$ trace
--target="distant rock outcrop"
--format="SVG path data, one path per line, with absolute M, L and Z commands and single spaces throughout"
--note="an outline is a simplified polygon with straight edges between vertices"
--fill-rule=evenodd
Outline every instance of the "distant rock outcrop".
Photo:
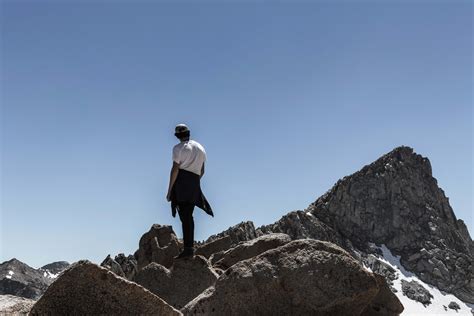
M 360 315 L 378 293 L 377 281 L 373 275 L 367 271 L 345 251 L 333 244 L 311 239 L 301 239 L 292 241 L 282 246 L 268 250 L 254 257 L 238 262 L 226 270 L 218 279 L 215 286 L 209 288 L 185 306 L 181 311 L 186 315 L 347 315 Z
M 75 263 L 61 273 L 60 277 L 52 284 L 32 308 L 30 315 L 135 315 L 139 314 L 154 315 L 182 315 L 179 311 L 175 309 L 160 298 L 139 285 L 120 277 L 104 268 L 84 259 Z
M 171 305 L 179 309 L 210 286 L 214 284 L 219 275 L 215 272 L 207 259 L 202 256 L 198 255 L 193 257 L 183 259 L 175 260 L 174 264 L 168 269 L 161 265 L 156 263 L 151 263 L 141 270 L 140 270 L 135 279 L 136 282 L 162 298 Z
M 127 258 L 123 253 L 119 253 L 113 260 L 109 254 L 100 265 L 110 270 L 118 275 L 126 278 L 129 280 L 133 280 L 138 270 L 137 265 L 137 261 L 133 255 L 129 255 Z
M 454 294 L 464 301 L 474 303 L 474 244 L 463 221 L 457 219 L 442 189 L 438 188 L 437 181 L 433 176 L 429 160 L 413 152 L 411 147 L 398 147 L 355 173 L 340 180 L 327 192 L 304 210 L 310 212 L 320 220 L 340 233 L 342 237 L 350 240 L 357 248 L 364 249 L 368 242 L 386 245 L 394 253 L 401 256 L 401 261 L 405 268 L 413 272 L 423 281 L 436 286 L 440 289 Z

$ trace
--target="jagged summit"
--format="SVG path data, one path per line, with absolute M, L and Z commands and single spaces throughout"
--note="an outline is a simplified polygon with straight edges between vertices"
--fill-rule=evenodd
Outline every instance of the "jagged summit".
M 435 285 L 441 289 L 455 294 L 463 300 L 474 303 L 474 287 L 473 270 L 474 244 L 463 221 L 457 219 L 443 190 L 438 187 L 437 180 L 432 176 L 431 165 L 428 159 L 414 152 L 412 148 L 401 145 L 355 173 L 341 179 L 326 193 L 308 206 L 307 211 L 348 239 L 362 250 L 369 242 L 384 244 L 394 253 L 401 256 L 401 261 L 404 266 L 418 274 L 422 280 Z

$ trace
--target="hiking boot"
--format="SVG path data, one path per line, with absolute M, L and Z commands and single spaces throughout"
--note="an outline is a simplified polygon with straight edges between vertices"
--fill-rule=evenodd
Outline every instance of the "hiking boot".
M 188 257 L 193 257 L 194 255 L 194 251 L 193 247 L 184 247 L 184 249 L 179 255 L 174 257 L 174 259 L 178 259 Z

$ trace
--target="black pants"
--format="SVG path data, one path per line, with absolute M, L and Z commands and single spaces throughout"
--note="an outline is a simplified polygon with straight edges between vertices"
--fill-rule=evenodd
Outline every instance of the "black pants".
M 193 212 L 195 205 L 191 203 L 178 203 L 178 212 L 180 219 L 182 223 L 183 238 L 184 242 L 184 247 L 193 247 L 194 243 L 194 227 Z

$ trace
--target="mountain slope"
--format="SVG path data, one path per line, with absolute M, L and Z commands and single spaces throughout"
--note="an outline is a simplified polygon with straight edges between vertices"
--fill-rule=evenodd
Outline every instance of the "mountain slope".
M 432 175 L 431 165 L 428 159 L 414 153 L 412 148 L 402 146 L 397 148 L 368 165 L 364 166 L 361 170 L 340 180 L 327 192 L 308 207 L 306 211 L 310 212 L 323 222 L 337 231 L 360 249 L 364 249 L 368 242 L 384 244 L 395 254 L 401 256 L 401 263 L 407 269 L 414 272 L 420 279 L 441 289 L 454 294 L 459 298 L 470 303 L 474 303 L 474 244 L 463 221 L 457 219 L 442 189 L 438 187 L 437 181 Z
M 15 258 L 11 259 L 0 264 L 0 294 L 8 294 L 26 298 L 37 299 L 41 296 L 48 287 L 63 269 L 69 265 L 66 261 L 56 262 L 46 265 L 39 269 L 35 269 L 20 261 Z

